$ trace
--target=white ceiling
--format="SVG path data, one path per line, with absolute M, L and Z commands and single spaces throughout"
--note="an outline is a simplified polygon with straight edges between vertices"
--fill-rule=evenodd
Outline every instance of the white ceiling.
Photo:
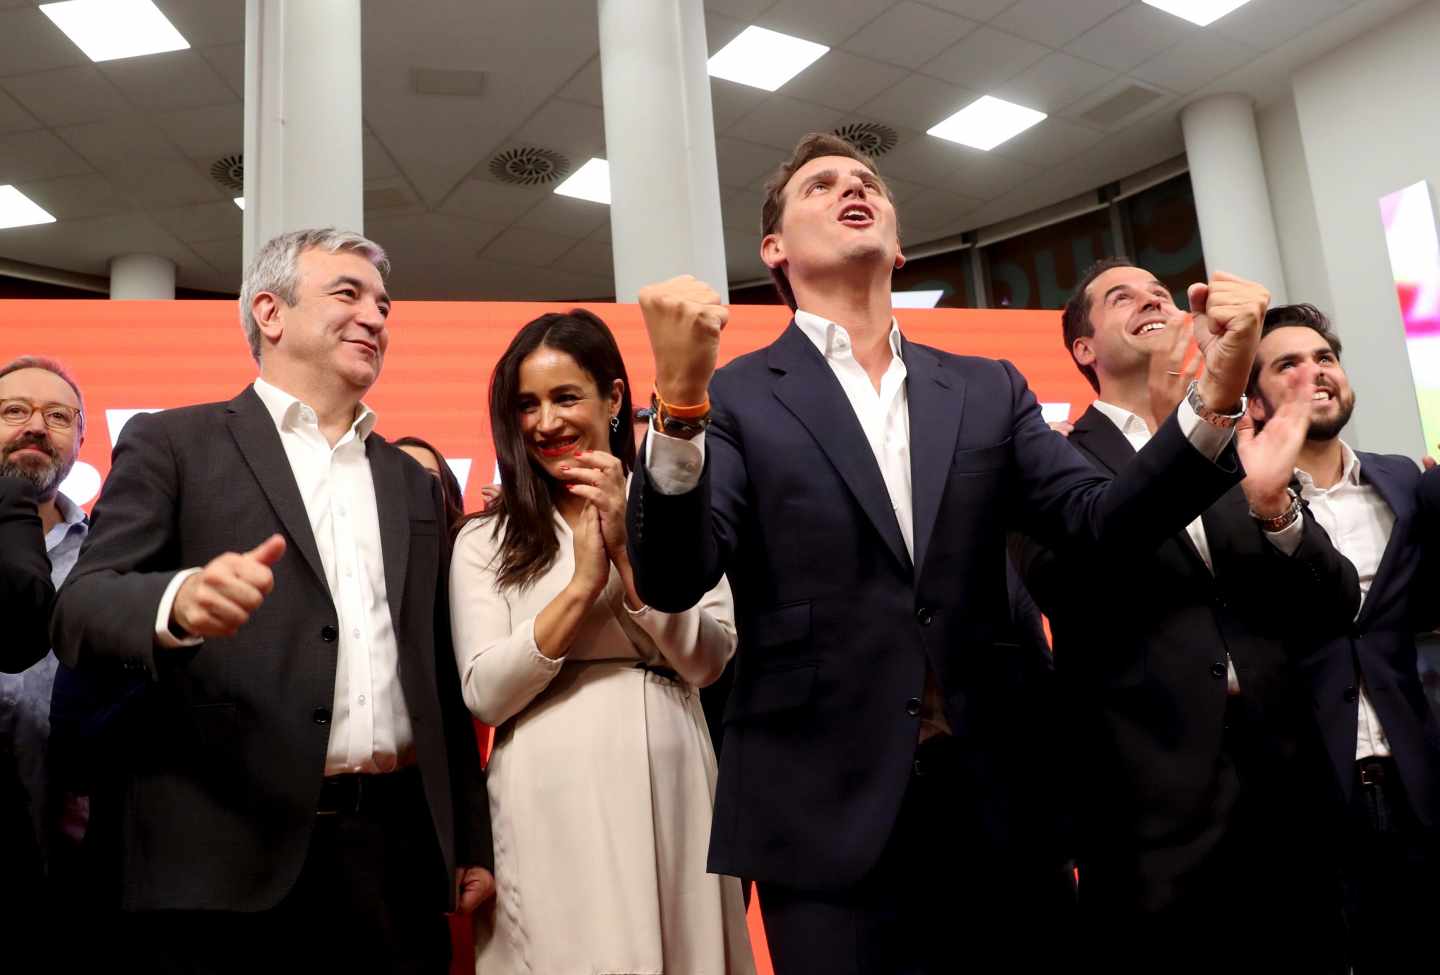
M 781 157 L 803 133 L 857 121 L 877 121 L 897 129 L 900 142 L 879 163 L 895 189 L 907 240 L 918 243 L 1016 216 L 1103 185 L 1183 152 L 1177 112 L 1189 100 L 1216 91 L 1248 91 L 1262 104 L 1284 95 L 1293 69 L 1413 5 L 1416 0 L 1255 0 L 1204 30 L 1131 0 L 704 0 L 711 53 L 752 23 L 831 45 L 833 50 L 773 95 L 721 80 L 711 80 L 728 262 L 732 282 L 764 277 L 757 255 L 761 183 Z M 406 298 L 582 298 L 612 293 L 608 208 L 493 181 L 486 163 L 501 148 L 531 144 L 561 152 L 578 164 L 605 151 L 594 0 L 388 0 L 364 4 L 365 183 L 385 205 L 367 209 L 365 230 L 393 253 L 393 293 Z M 175 259 L 183 286 L 234 291 L 240 274 L 241 213 L 207 173 L 212 161 L 242 149 L 244 4 L 236 0 L 156 0 L 193 49 L 94 65 L 37 10 L 36 0 L 0 0 L 0 184 L 12 183 L 58 218 L 55 224 L 0 231 L 0 257 L 90 274 L 104 274 L 109 257 L 135 251 Z M 988 154 L 924 136 L 925 129 L 986 92 L 1048 112 L 1048 120 Z M 410 79 L 415 68 L 483 70 L 485 87 L 479 96 L 416 95 Z M 1161 97 L 1108 127 L 1086 121 L 1085 113 L 1133 83 L 1156 90 Z

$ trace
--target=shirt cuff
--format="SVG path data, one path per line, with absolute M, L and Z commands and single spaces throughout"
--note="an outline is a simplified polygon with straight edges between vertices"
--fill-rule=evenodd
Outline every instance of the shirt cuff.
M 1264 536 L 1280 551 L 1287 556 L 1293 556 L 1298 549 L 1302 540 L 1303 528 L 1303 517 L 1296 517 L 1286 526 L 1278 531 L 1263 531 Z
M 1182 399 L 1177 410 L 1177 420 L 1182 433 L 1196 449 L 1210 460 L 1215 461 L 1229 444 L 1234 435 L 1234 427 L 1220 427 L 1201 419 L 1187 399 Z
M 190 577 L 202 571 L 202 568 L 191 568 L 179 572 L 173 577 L 162 595 L 156 616 L 154 633 L 156 646 L 171 649 L 200 645 L 203 641 L 203 637 L 194 636 L 183 638 L 176 637 L 171 630 L 169 624 L 174 601 L 182 584 Z
M 688 493 L 698 485 L 703 469 L 705 456 L 703 431 L 691 439 L 676 438 L 656 431 L 652 427 L 646 440 L 646 452 L 645 463 L 651 482 L 661 495 L 679 495 Z

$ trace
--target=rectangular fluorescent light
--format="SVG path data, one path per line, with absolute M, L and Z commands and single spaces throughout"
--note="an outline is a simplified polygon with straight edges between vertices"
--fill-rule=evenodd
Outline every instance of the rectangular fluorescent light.
M 1169 13 L 1202 27 L 1207 26 L 1236 9 L 1246 4 L 1250 0 L 1142 0 L 1145 4 Z
M 986 94 L 928 130 L 927 134 L 981 150 L 990 150 L 1035 125 L 1047 117 L 1045 113 L 1018 105 Z
M 708 75 L 768 91 L 775 91 L 827 52 L 827 46 L 752 25 L 708 60 Z
M 55 222 L 55 218 L 27 197 L 12 185 L 0 185 L 0 229 L 4 229 L 50 223 Z
M 243 211 L 245 208 L 245 201 L 243 196 L 233 197 L 233 202 L 237 207 Z
M 915 290 L 913 291 L 904 291 L 892 292 L 892 308 L 935 308 L 944 294 L 943 290 Z
M 591 158 L 553 190 L 557 194 L 607 205 L 611 203 L 608 161 L 603 159 Z
M 40 5 L 39 9 L 94 62 L 100 62 L 190 48 L 189 44 L 151 0 L 66 0 Z

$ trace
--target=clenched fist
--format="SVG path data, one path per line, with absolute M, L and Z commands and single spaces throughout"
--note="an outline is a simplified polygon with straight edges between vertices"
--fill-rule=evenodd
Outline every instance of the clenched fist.
M 1263 286 L 1223 272 L 1216 272 L 1208 284 L 1192 284 L 1188 290 L 1189 302 L 1194 318 L 1194 333 L 1204 360 L 1204 371 L 1199 383 L 1199 392 L 1206 406 L 1215 411 L 1232 411 L 1237 408 L 1247 385 L 1260 337 L 1260 329 L 1270 301 L 1270 294 Z
M 271 568 L 284 554 L 287 545 L 282 534 L 273 534 L 257 547 L 245 553 L 225 553 L 213 559 L 199 572 L 188 577 L 178 590 L 171 611 L 172 621 L 190 635 L 204 637 L 234 636 L 273 589 L 274 579 Z
M 678 406 L 693 406 L 705 401 L 710 380 L 716 368 L 720 335 L 728 320 L 729 310 L 711 287 L 689 275 L 683 275 L 640 289 L 638 300 L 650 339 L 656 367 L 656 386 L 660 396 L 666 403 Z

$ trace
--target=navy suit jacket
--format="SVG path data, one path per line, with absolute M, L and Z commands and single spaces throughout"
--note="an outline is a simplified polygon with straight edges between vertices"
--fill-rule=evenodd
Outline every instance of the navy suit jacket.
M 1028 771 L 1025 743 L 1032 723 L 1032 656 L 1013 642 L 1005 567 L 1006 529 L 1019 528 L 1051 542 L 1078 535 L 1103 545 L 1146 551 L 1180 529 L 1241 476 L 1233 449 L 1213 463 L 1188 444 L 1172 416 L 1125 476 L 1109 483 L 1047 425 L 1022 376 L 1007 362 L 960 356 L 904 341 L 912 466 L 914 560 L 907 551 L 878 466 L 846 395 L 820 354 L 793 322 L 773 345 L 737 359 L 715 374 L 710 390 L 713 412 L 700 484 L 681 496 L 659 494 L 642 464 L 632 482 L 629 541 L 640 595 L 665 612 L 691 607 L 726 572 L 734 592 L 739 636 L 734 688 L 728 700 L 710 855 L 711 871 L 817 890 L 849 888 L 876 863 L 893 828 L 912 768 L 927 667 L 942 687 L 947 720 L 965 749 L 977 849 L 1002 861 L 1030 855 L 1032 818 L 1014 806 Z
M 1295 865 L 1312 857 L 1301 830 L 1315 769 L 1324 762 L 1301 747 L 1310 741 L 1307 696 L 1293 674 L 1286 648 L 1352 620 L 1360 602 L 1355 570 L 1333 547 L 1323 529 L 1306 514 L 1299 548 L 1287 557 L 1265 539 L 1237 485 L 1201 515 L 1213 573 L 1185 530 L 1166 540 L 1145 558 L 1113 561 L 1087 545 L 1056 551 L 1026 538 L 1014 551 L 1026 584 L 1051 621 L 1067 731 L 1062 737 L 1080 828 L 1081 887 L 1093 910 L 1157 911 L 1175 906 L 1221 861 L 1238 816 L 1267 849 L 1252 848 L 1250 870 L 1286 882 L 1285 896 L 1292 901 L 1311 879 Z M 1112 420 L 1092 406 L 1076 423 L 1069 441 L 1108 476 L 1119 476 L 1137 454 Z M 1231 719 L 1245 722 L 1244 754 L 1231 754 L 1224 728 Z M 1242 692 L 1238 700 L 1227 697 L 1227 654 L 1233 662 Z
M 1386 734 L 1404 789 L 1421 821 L 1432 827 L 1440 823 L 1440 728 L 1426 698 L 1418 673 L 1415 633 L 1440 624 L 1440 603 L 1435 586 L 1435 560 L 1440 551 L 1440 469 L 1422 474 L 1408 457 L 1357 452 L 1362 482 L 1372 485 L 1392 510 L 1396 519 L 1375 577 L 1354 622 L 1298 660 L 1310 688 L 1314 713 L 1334 771 L 1339 798 L 1348 802 L 1353 791 L 1358 712 L 1357 673 L 1361 676 Z

